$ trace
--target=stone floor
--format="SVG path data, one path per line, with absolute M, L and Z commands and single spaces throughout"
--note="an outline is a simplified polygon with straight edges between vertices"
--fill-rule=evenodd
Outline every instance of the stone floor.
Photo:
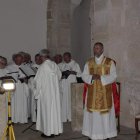
M 14 129 L 16 140 L 43 140 L 46 138 L 43 138 L 39 135 L 41 135 L 41 132 L 37 131 L 39 132 L 34 131 L 30 129 L 29 129 L 23 133 L 21 132 L 29 126 L 32 124 L 30 123 L 26 124 L 16 124 L 14 125 Z M 47 140 L 88 140 L 88 138 L 82 135 L 81 132 L 76 132 L 72 131 L 71 127 L 71 123 L 67 122 L 68 123 L 64 123 L 64 130 L 63 134 L 62 134 L 58 137 L 56 137 L 52 139 L 47 138 Z M 135 131 L 136 130 L 125 127 L 121 126 L 121 131 L 116 138 L 112 138 L 109 140 L 134 140 L 135 138 Z M 35 127 L 35 125 L 30 128 L 33 128 L 34 130 Z M 140 135 L 139 138 L 138 140 L 140 140 Z

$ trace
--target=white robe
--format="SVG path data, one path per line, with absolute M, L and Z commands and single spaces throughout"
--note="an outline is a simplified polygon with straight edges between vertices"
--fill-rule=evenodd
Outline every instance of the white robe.
M 39 68 L 36 75 L 35 80 L 36 86 L 35 99 L 37 99 L 37 116 L 36 129 L 41 131 L 42 132 L 46 135 L 49 136 L 52 134 L 58 135 L 58 134 L 63 132 L 63 126 L 61 118 L 61 110 L 60 99 L 59 82 L 60 78 L 61 80 L 61 75 L 62 75 L 58 67 L 55 63 L 50 60 L 46 60 Z
M 15 64 L 15 63 L 12 59 L 9 63 L 8 61 L 8 66 L 11 65 Z
M 21 83 L 20 80 L 17 80 L 16 87 L 16 89 L 13 94 L 11 98 L 11 112 L 12 122 L 16 123 L 20 122 L 18 123 L 27 123 L 28 121 L 28 113 L 27 102 L 27 98 L 29 95 L 29 91 L 28 87 L 26 83 Z M 25 76 L 19 69 L 20 66 L 14 64 L 14 65 L 7 66 L 9 67 L 7 68 L 11 71 L 9 72 L 17 72 L 18 70 L 20 77 L 18 78 L 25 78 Z M 16 77 L 16 75 L 14 77 L 14 75 L 13 73 L 13 77 L 16 79 L 15 77 Z
M 81 75 L 81 70 L 79 64 L 78 64 L 73 60 L 72 59 L 70 63 L 66 63 L 64 62 L 59 66 L 61 71 L 64 72 L 62 71 L 71 70 L 77 72 L 77 75 L 71 75 L 73 74 L 69 75 L 70 76 L 66 79 L 62 79 L 62 85 L 61 83 L 63 95 L 62 96 L 62 121 L 64 122 L 71 121 L 71 83 L 77 83 L 77 81 L 76 77 L 80 77 Z
M 86 106 L 86 102 L 85 105 L 84 114 L 83 125 L 82 134 L 87 136 L 91 138 L 92 139 L 104 139 L 113 137 L 117 136 L 116 123 L 115 116 L 114 103 L 111 108 L 110 113 L 109 113 L 102 115 L 101 116 L 99 112 L 92 111 L 94 112 L 90 113 L 88 112 Z M 116 81 L 117 76 L 116 73 L 116 68 L 113 61 L 111 66 L 110 73 L 109 75 L 105 75 L 101 76 L 101 81 L 103 86 L 106 85 L 110 84 Z M 92 83 L 91 82 L 92 76 L 93 75 L 89 75 L 88 64 L 86 63 L 84 70 L 82 74 L 82 78 L 85 83 L 90 84 L 90 85 L 93 84 L 94 80 L 92 80 Z M 104 56 L 103 53 L 100 57 L 100 58 L 95 57 L 95 62 L 96 60 L 97 65 L 101 64 Z
M 31 95 L 30 93 L 30 97 L 31 101 L 30 99 L 31 103 L 30 102 L 31 106 L 31 110 L 30 112 L 31 114 L 31 118 L 32 122 L 36 122 L 36 114 L 37 116 L 36 112 L 37 106 L 37 102 L 34 95 L 34 88 L 33 90 L 34 86 L 33 88 L 34 80 L 35 79 L 31 78 L 28 80 L 28 85 Z M 31 67 L 39 68 L 40 65 L 34 64 L 32 64 Z
M 6 76 L 9 71 L 6 67 L 4 69 L 0 69 L 0 77 L 2 77 Z M 8 121 L 8 93 L 6 91 L 5 95 L 6 93 L 6 109 L 7 119 Z M 0 86 L 2 86 L 1 83 L 2 85 L 2 81 L 0 79 Z

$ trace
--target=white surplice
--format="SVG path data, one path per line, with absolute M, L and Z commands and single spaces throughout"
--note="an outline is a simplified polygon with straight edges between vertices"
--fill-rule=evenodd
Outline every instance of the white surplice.
M 60 97 L 59 84 L 59 80 L 60 80 L 62 75 L 61 72 L 58 67 L 54 62 L 50 60 L 46 60 L 40 66 L 38 70 L 34 80 L 35 80 L 36 86 L 35 99 L 37 99 L 37 114 L 36 129 L 41 131 L 42 132 L 46 135 L 49 136 L 52 134 L 58 135 L 58 134 L 63 132 L 63 126 L 61 118 L 61 112 Z
M 116 124 L 115 115 L 114 104 L 112 104 L 112 108 L 111 108 L 109 113 L 101 115 L 100 116 L 100 112 L 92 111 L 94 112 L 90 113 L 88 112 L 86 106 L 86 102 L 85 104 L 84 114 L 83 125 L 82 134 L 87 136 L 94 140 L 95 139 L 104 139 L 113 137 L 117 136 Z M 101 76 L 101 81 L 103 86 L 106 85 L 110 84 L 116 81 L 117 76 L 116 73 L 116 68 L 114 64 L 114 62 L 113 61 L 110 69 L 110 73 L 109 75 L 105 75 Z M 93 84 L 94 80 L 93 81 L 92 79 L 92 75 L 89 75 L 88 64 L 86 63 L 84 70 L 82 74 L 82 78 L 84 82 L 91 85 L 92 84 Z M 100 65 L 104 57 L 103 53 L 100 57 L 100 58 L 95 57 L 95 62 L 98 64 L 96 65 Z M 92 82 L 90 81 L 92 80 Z
M 27 98 L 29 95 L 29 91 L 28 87 L 26 83 L 21 83 L 20 80 L 17 80 L 16 86 L 16 90 L 14 91 L 12 96 L 11 99 L 11 112 L 12 122 L 16 123 L 20 122 L 18 123 L 27 123 L 28 121 L 28 111 L 27 102 Z M 10 71 L 11 72 L 19 72 L 17 73 L 21 76 L 18 78 L 25 78 L 25 76 L 20 70 L 18 65 L 15 64 L 13 65 L 8 66 L 8 68 Z M 17 74 L 13 74 L 13 78 L 17 79 Z
M 6 66 L 4 69 L 0 69 L 0 77 L 2 77 L 6 76 L 9 71 Z M 6 118 L 8 121 L 8 93 L 6 91 L 5 95 L 6 93 L 6 110 L 7 118 Z M 1 83 L 2 85 L 2 81 L 0 79 L 0 86 L 2 86 Z
M 16 64 L 15 63 L 12 59 L 10 62 L 9 61 L 7 65 L 9 66 L 10 65 Z
M 28 86 L 31 94 L 30 95 L 31 101 L 30 99 L 31 103 L 30 102 L 31 106 L 31 118 L 32 122 L 36 122 L 36 116 L 37 116 L 36 112 L 37 106 L 37 102 L 34 95 L 34 88 L 33 90 L 34 86 L 33 88 L 34 80 L 34 79 L 32 76 L 28 81 Z M 30 66 L 33 67 L 34 67 L 38 69 L 40 65 L 38 65 L 35 63 Z
M 78 64 L 73 60 L 71 60 L 70 63 L 67 63 L 63 62 L 59 67 L 62 72 L 67 70 L 71 70 L 77 72 L 77 75 L 72 75 L 71 73 L 67 79 L 62 79 L 62 85 L 61 83 L 62 89 L 62 121 L 64 122 L 71 121 L 71 83 L 77 83 L 77 81 L 76 77 L 80 77 L 81 75 L 81 70 L 79 64 Z

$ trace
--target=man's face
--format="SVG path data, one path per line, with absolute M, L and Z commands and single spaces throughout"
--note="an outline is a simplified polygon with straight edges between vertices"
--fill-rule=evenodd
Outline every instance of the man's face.
M 41 56 L 36 56 L 35 60 L 36 64 L 40 65 L 42 62 L 41 58 L 39 57 Z
M 21 56 L 17 56 L 16 61 L 15 60 L 16 65 L 20 66 L 23 62 L 23 57 Z
M 58 64 L 62 62 L 62 60 L 61 56 L 57 55 L 55 58 L 56 62 L 56 64 Z
M 6 67 L 7 63 L 7 61 L 3 60 L 0 62 L 0 68 L 3 69 Z
M 68 63 L 71 61 L 71 56 L 68 55 L 64 55 L 64 60 L 67 64 Z
M 22 61 L 22 63 L 27 62 L 27 58 L 26 55 L 24 55 Z
M 94 55 L 95 56 L 99 58 L 102 54 L 104 50 L 102 47 L 103 46 L 98 45 L 94 45 L 93 51 Z

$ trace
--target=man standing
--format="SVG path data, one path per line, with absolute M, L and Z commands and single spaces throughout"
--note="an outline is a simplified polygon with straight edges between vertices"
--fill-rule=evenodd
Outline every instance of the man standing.
M 35 63 L 32 63 L 31 66 L 37 68 L 37 70 L 42 63 L 42 61 L 39 54 L 36 54 L 35 57 Z
M 93 140 L 101 140 L 117 136 L 116 124 L 115 117 L 115 113 L 113 101 L 112 92 L 112 83 L 116 81 L 117 76 L 116 73 L 116 69 L 113 60 L 104 56 L 103 52 L 104 52 L 103 44 L 99 42 L 94 45 L 93 51 L 95 57 L 89 60 L 86 64 L 84 68 L 84 70 L 82 74 L 82 79 L 88 84 L 88 88 L 87 93 L 85 106 L 84 113 L 83 127 L 82 134 L 83 134 L 89 137 Z
M 62 93 L 63 91 L 62 100 L 62 121 L 64 122 L 71 121 L 71 83 L 73 83 L 77 82 L 77 81 L 76 77 L 80 77 L 81 75 L 81 70 L 79 66 L 79 64 L 78 64 L 73 60 L 71 58 L 71 54 L 69 52 L 65 52 L 67 53 L 64 53 L 63 58 L 64 56 L 64 61 L 60 67 L 59 67 L 62 72 L 67 71 L 67 70 L 70 71 L 70 74 L 66 80 L 66 78 L 64 75 L 62 78 Z
M 28 113 L 27 102 L 27 98 L 29 95 L 29 90 L 27 84 L 24 82 L 27 82 L 26 77 L 19 68 L 20 68 L 23 61 L 23 56 L 19 54 L 17 54 L 16 57 L 15 64 L 7 66 L 10 71 L 11 76 L 13 76 L 13 78 L 17 81 L 16 85 L 16 89 L 11 99 L 11 110 L 12 122 L 16 123 L 20 122 L 18 123 L 27 123 L 28 121 Z
M 44 49 L 39 52 L 40 56 L 43 63 L 41 65 L 38 70 L 34 80 L 35 80 L 36 86 L 35 99 L 37 99 L 37 116 L 36 129 L 44 133 L 40 135 L 43 137 L 47 137 L 52 138 L 55 136 L 53 135 L 58 135 L 63 132 L 63 127 L 61 119 L 61 113 L 60 96 L 59 85 L 59 81 L 61 78 L 61 73 L 57 65 L 52 61 L 50 59 L 49 51 L 45 49 Z
M 63 55 L 57 54 L 55 56 L 55 60 L 57 65 L 61 64 L 63 59 L 62 56 Z
M 34 82 L 34 78 L 32 76 L 29 80 L 28 78 L 28 85 L 31 95 L 31 116 L 32 122 L 36 122 L 36 106 L 37 108 L 36 100 L 34 94 L 34 89 L 33 88 L 35 87 L 32 87 Z M 38 69 L 42 62 L 40 58 L 40 56 L 41 55 L 37 54 L 35 56 L 35 63 L 33 63 L 32 62 L 31 67 L 37 68 L 35 69 Z
M 10 65 L 11 65 L 15 63 L 16 55 L 18 54 L 13 54 L 12 56 L 12 60 L 7 64 Z

